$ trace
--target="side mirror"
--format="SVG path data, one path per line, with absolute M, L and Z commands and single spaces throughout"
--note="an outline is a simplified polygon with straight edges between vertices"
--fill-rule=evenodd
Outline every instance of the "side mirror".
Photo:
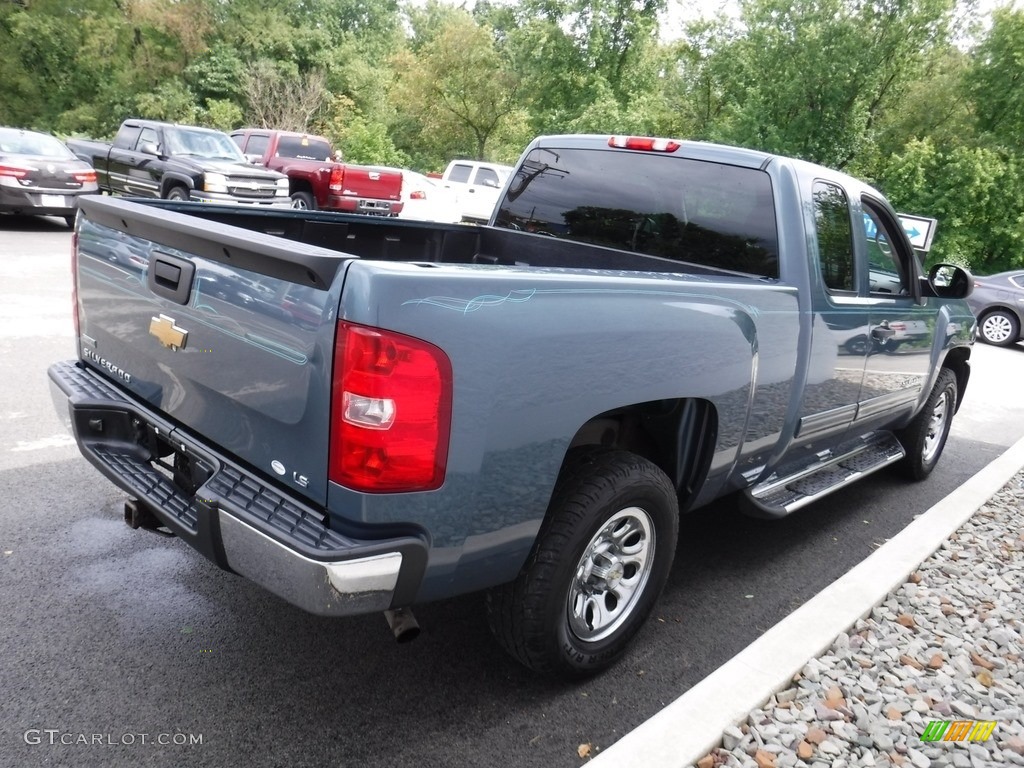
M 932 267 L 929 271 L 926 283 L 930 295 L 940 298 L 963 299 L 968 297 L 973 290 L 974 280 L 970 272 L 966 269 L 957 265 L 940 263 Z
M 158 144 L 151 142 L 147 142 L 140 145 L 139 150 L 141 153 L 158 157 L 160 154 Z

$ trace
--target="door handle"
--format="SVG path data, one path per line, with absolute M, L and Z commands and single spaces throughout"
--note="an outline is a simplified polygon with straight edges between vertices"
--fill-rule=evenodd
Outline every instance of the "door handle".
M 147 274 L 147 285 L 153 293 L 168 299 L 176 303 L 184 305 L 188 303 L 195 272 L 195 264 L 189 260 L 163 253 L 154 252 L 151 257 Z

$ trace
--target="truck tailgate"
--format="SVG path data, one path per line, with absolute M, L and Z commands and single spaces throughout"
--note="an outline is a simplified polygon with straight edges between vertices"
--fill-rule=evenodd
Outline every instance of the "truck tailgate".
M 346 165 L 343 180 L 343 195 L 394 201 L 401 200 L 402 174 L 390 170 L 354 165 Z
M 77 244 L 77 290 L 80 330 L 79 342 L 82 361 L 187 432 L 198 435 L 268 477 L 322 506 L 326 501 L 331 369 L 335 326 L 345 255 L 177 213 L 154 206 L 98 197 L 83 201 Z

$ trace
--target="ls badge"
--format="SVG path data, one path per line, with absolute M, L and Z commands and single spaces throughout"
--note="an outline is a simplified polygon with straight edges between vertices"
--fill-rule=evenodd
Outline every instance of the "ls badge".
M 152 317 L 149 329 L 149 333 L 157 338 L 162 345 L 176 351 L 185 347 L 187 342 L 188 332 L 175 324 L 175 319 L 160 313 L 159 317 Z

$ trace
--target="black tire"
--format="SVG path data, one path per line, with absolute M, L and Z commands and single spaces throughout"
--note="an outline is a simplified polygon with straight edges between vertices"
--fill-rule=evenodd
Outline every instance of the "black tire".
M 668 477 L 656 465 L 634 454 L 619 450 L 597 449 L 571 455 L 564 466 L 529 559 L 515 582 L 490 590 L 486 605 L 491 629 L 500 644 L 515 658 L 532 670 L 574 680 L 594 674 L 616 663 L 645 621 L 667 581 L 676 546 L 679 518 L 677 493 Z
M 166 199 L 170 200 L 187 201 L 190 199 L 190 194 L 188 189 L 177 184 L 169 189 L 166 195 Z
M 316 210 L 316 203 L 314 197 L 310 192 L 302 191 L 296 191 L 291 194 L 291 207 L 295 209 L 304 210 Z
M 984 314 L 979 321 L 979 337 L 987 343 L 998 346 L 1010 346 L 1016 343 L 1020 334 L 1020 326 L 1018 318 L 1011 312 L 1001 309 L 997 309 Z
M 955 375 L 949 368 L 942 368 L 923 408 L 905 429 L 897 433 L 897 437 L 907 454 L 898 465 L 903 473 L 912 480 L 922 480 L 930 474 L 940 458 L 950 429 L 958 398 L 958 383 Z

